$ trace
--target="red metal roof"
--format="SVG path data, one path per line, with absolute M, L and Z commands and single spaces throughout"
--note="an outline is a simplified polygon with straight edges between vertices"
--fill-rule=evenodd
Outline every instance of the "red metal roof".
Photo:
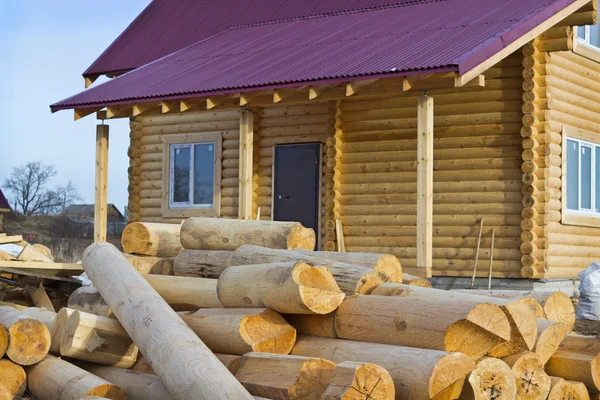
M 127 72 L 233 27 L 319 15 L 331 14 L 340 12 L 431 1 L 437 0 L 302 0 L 298 1 L 288 0 L 153 0 L 147 7 L 130 25 L 82 75 L 86 76 Z
M 0 210 L 3 209 L 8 209 L 10 210 L 11 208 L 6 198 L 2 192 L 1 188 L 0 191 Z
M 302 84 L 306 83 L 376 76 L 401 75 L 423 71 L 457 71 L 463 74 L 576 0 L 439 0 L 419 3 L 408 3 L 388 8 L 284 21 L 237 28 L 233 28 L 51 106 L 53 111 L 81 107 L 95 107 L 156 100 L 163 100 Z

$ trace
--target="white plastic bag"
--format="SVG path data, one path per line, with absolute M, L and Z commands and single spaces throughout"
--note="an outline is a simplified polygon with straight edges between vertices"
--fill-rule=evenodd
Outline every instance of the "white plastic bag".
M 579 272 L 580 282 L 579 290 L 580 292 L 580 297 L 576 315 L 578 319 L 600 320 L 600 263 L 594 261 L 586 270 Z

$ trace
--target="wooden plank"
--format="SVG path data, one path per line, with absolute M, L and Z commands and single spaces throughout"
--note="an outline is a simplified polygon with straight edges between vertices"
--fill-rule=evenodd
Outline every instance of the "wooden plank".
M 351 96 L 355 94 L 360 90 L 376 82 L 379 79 L 372 79 L 368 80 L 363 80 L 351 82 L 346 85 L 346 96 Z
M 8 261 L 0 260 L 0 271 L 11 273 L 20 273 L 17 271 L 10 271 L 6 269 L 14 268 L 16 270 L 35 270 L 59 273 L 65 275 L 80 275 L 83 271 L 81 264 L 67 263 L 54 263 L 34 262 Z M 36 276 L 46 279 L 56 279 L 56 277 L 50 276 L 41 276 L 22 273 L 23 275 Z
M 422 274 L 428 277 L 432 277 L 432 232 L 433 210 L 433 134 L 434 113 L 433 110 L 434 105 L 433 98 L 429 96 L 423 96 L 418 98 L 417 147 L 417 252 L 417 268 L 423 268 Z
M 95 183 L 95 198 L 94 221 L 94 242 L 106 241 L 107 233 L 107 190 L 108 168 L 108 155 L 109 127 L 106 125 L 97 125 L 96 142 L 96 160 Z
M 12 236 L 4 236 L 0 237 L 0 244 L 16 243 L 19 242 L 23 241 L 23 239 L 22 235 L 14 235 Z
M 253 177 L 253 136 L 254 116 L 253 112 L 249 110 L 241 111 L 240 118 L 240 131 L 239 154 L 239 186 L 238 219 L 252 219 Z
M 26 287 L 36 307 L 49 310 L 49 311 L 56 312 L 56 311 L 48 296 L 44 287 L 41 282 L 40 282 L 38 287 Z

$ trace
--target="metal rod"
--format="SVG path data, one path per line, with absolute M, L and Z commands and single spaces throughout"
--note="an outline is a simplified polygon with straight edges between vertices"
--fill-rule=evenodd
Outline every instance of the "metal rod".
M 492 275 L 493 263 L 494 239 L 495 241 L 495 229 L 492 229 L 491 247 L 490 252 L 490 258 L 489 271 L 488 286 L 488 290 L 491 290 Z
M 474 289 L 474 286 L 476 274 L 478 259 L 482 233 L 483 227 L 483 222 L 484 218 L 482 217 L 480 221 L 480 226 L 478 239 L 476 251 L 475 255 L 475 259 L 474 263 L 473 272 L 470 289 Z

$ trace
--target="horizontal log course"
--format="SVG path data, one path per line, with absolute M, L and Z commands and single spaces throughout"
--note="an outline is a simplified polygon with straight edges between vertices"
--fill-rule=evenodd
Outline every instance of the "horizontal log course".
M 218 281 L 218 297 L 222 305 L 229 308 L 259 308 L 266 307 L 282 313 L 297 314 L 326 314 L 335 310 L 343 300 L 345 295 L 338 286 L 334 278 L 326 267 L 315 267 L 303 262 L 288 262 L 284 263 L 276 263 L 238 266 L 227 268 L 221 275 Z
M 0 398 L 9 400 L 12 399 L 20 399 L 26 390 L 27 382 L 27 377 L 23 367 L 7 359 L 0 359 Z
M 134 222 L 127 225 L 123 232 L 121 241 L 124 253 L 161 257 L 172 257 L 177 255 L 181 250 L 180 232 L 181 224 L 163 224 Z
M 192 278 L 179 276 L 155 275 L 148 274 L 143 276 L 156 292 L 176 311 L 195 311 L 200 308 L 221 308 L 222 306 L 218 299 L 217 292 L 217 279 Z
M 213 352 L 235 355 L 242 355 L 252 351 L 283 354 L 289 354 L 295 342 L 296 334 L 294 327 L 289 324 L 275 311 L 268 309 L 201 309 L 195 313 L 182 315 L 184 321 Z
M 47 354 L 51 345 L 51 336 L 49 330 L 43 323 L 12 307 L 6 306 L 0 306 L 0 323 L 6 330 L 8 334 L 8 344 L 5 354 L 9 359 L 17 364 L 24 366 L 35 364 L 44 358 Z
M 208 218 L 188 218 L 181 227 L 181 245 L 187 249 L 234 250 L 245 244 L 255 244 L 273 248 L 288 249 L 301 248 L 312 250 L 315 246 L 315 235 L 313 230 L 305 228 L 299 223 L 289 222 L 284 222 L 241 220 L 231 220 Z
M 125 393 L 121 388 L 106 381 L 66 361 L 51 355 L 48 356 L 38 363 L 32 366 L 27 367 L 26 371 L 28 378 L 28 390 L 36 399 L 43 400 L 78 400 L 84 397 L 89 397 L 93 396 L 117 400 L 125 400 L 127 397 Z

